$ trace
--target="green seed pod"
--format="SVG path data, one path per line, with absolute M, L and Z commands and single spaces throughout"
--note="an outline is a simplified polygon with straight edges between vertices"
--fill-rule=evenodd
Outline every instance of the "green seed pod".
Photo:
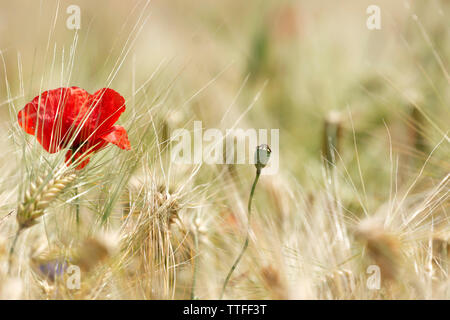
M 259 171 L 266 166 L 268 162 L 270 157 L 271 151 L 270 147 L 266 144 L 261 144 L 256 148 L 255 157 L 255 165 L 258 171 Z

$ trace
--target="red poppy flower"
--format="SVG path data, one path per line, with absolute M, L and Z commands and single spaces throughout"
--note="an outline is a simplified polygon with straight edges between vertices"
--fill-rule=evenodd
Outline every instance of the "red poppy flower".
M 83 169 L 89 161 L 90 154 L 104 148 L 108 143 L 112 143 L 125 150 L 131 149 L 126 130 L 122 127 L 114 124 L 125 110 L 125 100 L 120 94 L 110 88 L 104 88 L 91 95 L 83 89 L 76 87 L 60 88 L 43 92 L 40 96 L 36 97 L 18 113 L 18 122 L 27 134 L 35 135 L 40 144 L 51 154 L 69 146 L 66 156 L 66 163 L 76 162 L 76 169 Z

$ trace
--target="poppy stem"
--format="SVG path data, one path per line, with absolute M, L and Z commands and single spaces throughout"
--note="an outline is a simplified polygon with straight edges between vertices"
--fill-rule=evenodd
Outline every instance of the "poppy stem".
M 222 300 L 226 289 L 226 287 L 231 277 L 232 273 L 233 273 L 244 254 L 248 246 L 249 242 L 250 227 L 251 209 L 252 201 L 257 183 L 259 179 L 261 173 L 261 169 L 257 168 L 256 174 L 251 190 L 249 198 L 248 207 L 248 213 L 247 232 L 244 244 L 242 250 L 229 271 L 223 285 L 222 290 L 220 297 L 220 300 Z
M 23 229 L 24 228 L 19 227 L 14 237 L 14 239 L 9 252 L 8 263 L 8 274 L 10 273 L 12 264 L 12 259 L 14 252 L 15 247 L 20 234 Z

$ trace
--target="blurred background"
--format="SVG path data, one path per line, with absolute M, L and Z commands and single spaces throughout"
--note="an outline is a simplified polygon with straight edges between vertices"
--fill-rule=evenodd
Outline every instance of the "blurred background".
M 449 124 L 448 58 L 450 54 L 448 19 L 450 7 L 448 1 L 342 1 L 224 1 L 123 1 L 18 1 L 0 2 L 0 35 L 3 68 L 0 83 L 1 120 L 8 121 L 8 101 L 12 101 L 17 109 L 44 90 L 65 85 L 76 85 L 93 92 L 107 84 L 127 97 L 128 106 L 135 101 L 133 91 L 147 84 L 155 95 L 168 86 L 173 86 L 164 108 L 175 121 L 202 120 L 206 127 L 230 128 L 242 114 L 261 89 L 263 95 L 240 122 L 238 127 L 279 128 L 282 166 L 298 177 L 305 177 L 309 161 L 320 159 L 323 142 L 324 121 L 332 114 L 342 122 L 344 139 L 339 154 L 350 161 L 355 156 L 350 119 L 351 114 L 361 156 L 375 161 L 361 161 L 368 181 L 381 179 L 388 168 L 379 159 L 381 149 L 386 150 L 387 134 L 385 124 L 389 124 L 394 147 L 403 154 L 420 158 L 441 139 Z M 365 26 L 369 15 L 365 10 L 373 3 L 381 8 L 381 30 L 370 30 Z M 65 23 L 71 14 L 65 11 L 71 5 L 78 5 L 81 11 L 81 28 L 76 32 L 67 28 Z M 414 128 L 419 128 L 422 141 L 414 141 Z M 406 167 L 413 164 L 408 161 L 399 163 Z M 159 75 L 147 81 L 157 70 Z
M 356 217 L 379 210 L 391 198 L 394 182 L 399 189 L 407 189 L 427 162 L 413 193 L 419 193 L 436 185 L 449 173 L 450 85 L 449 71 L 450 45 L 450 0 L 411 1 L 349 0 L 342 1 L 268 0 L 184 1 L 180 0 L 126 1 L 117 0 L 69 1 L 0 0 L 0 125 L 2 129 L 2 146 L 11 151 L 10 127 L 16 120 L 17 111 L 42 91 L 63 86 L 79 86 L 92 93 L 103 87 L 110 87 L 121 93 L 127 100 L 127 111 L 119 122 L 126 123 L 132 144 L 137 144 L 135 132 L 143 131 L 150 121 L 132 129 L 130 123 L 151 108 L 159 136 L 167 139 L 173 130 L 184 127 L 192 131 L 194 120 L 201 120 L 205 128 L 256 128 L 280 130 L 280 173 L 275 177 L 264 180 L 256 199 L 267 205 L 261 219 L 271 226 L 276 212 L 296 212 L 300 196 L 291 195 L 287 185 L 299 187 L 307 202 L 313 200 L 316 189 L 324 184 L 324 162 L 339 168 L 341 204 Z M 222 219 L 227 219 L 226 212 L 236 210 L 225 183 L 214 185 L 210 196 Z M 235 187 L 245 204 L 255 169 L 243 166 L 237 174 L 240 182 Z M 370 15 L 366 11 L 370 5 L 380 6 L 381 30 L 369 30 L 365 24 Z M 65 12 L 70 5 L 80 6 L 81 29 L 71 31 L 66 24 L 72 13 Z M 448 190 L 443 193 L 440 226 L 448 231 Z M 203 168 L 195 183 L 211 182 L 212 173 Z M 284 196 L 294 198 L 288 206 Z M 158 155 L 150 155 L 157 164 Z M 249 111 L 255 97 L 260 97 Z

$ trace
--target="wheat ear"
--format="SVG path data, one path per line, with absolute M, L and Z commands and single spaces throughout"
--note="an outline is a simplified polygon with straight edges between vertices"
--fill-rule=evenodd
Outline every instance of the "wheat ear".
M 25 193 L 24 200 L 17 208 L 17 216 L 18 228 L 9 253 L 9 266 L 11 266 L 11 262 L 15 246 L 19 236 L 22 231 L 38 223 L 36 220 L 44 214 L 46 208 L 48 208 L 51 203 L 70 183 L 74 181 L 76 177 L 75 173 L 64 173 L 60 177 L 54 178 L 46 182 L 44 178 L 39 177 L 35 183 L 32 182 Z

